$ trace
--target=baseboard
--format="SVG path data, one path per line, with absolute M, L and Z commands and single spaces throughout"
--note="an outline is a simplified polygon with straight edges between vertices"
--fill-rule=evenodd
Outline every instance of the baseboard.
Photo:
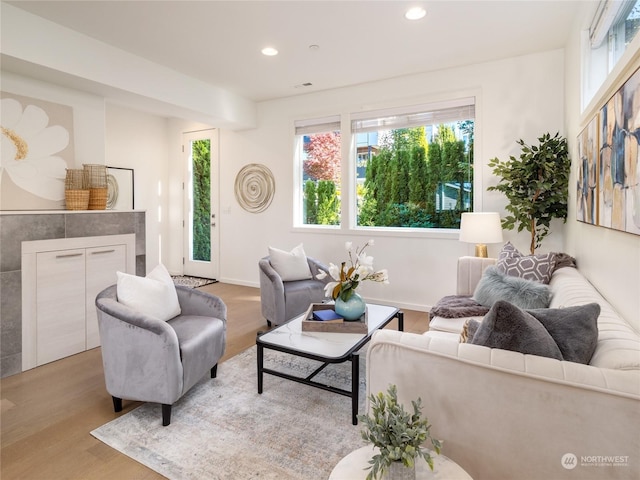
M 363 297 L 365 301 L 373 304 L 390 305 L 394 306 L 400 309 L 404 309 L 425 312 L 429 312 L 433 306 L 430 305 L 398 302 L 392 299 L 375 298 L 367 297 Z M 249 282 L 242 280 L 233 279 L 224 277 L 219 279 L 220 282 L 230 284 L 243 286 L 256 288 L 260 288 L 259 282 Z
M 224 277 L 222 277 L 218 280 L 222 283 L 224 283 L 236 285 L 256 288 L 260 288 L 259 282 L 249 282 L 242 280 L 232 279 Z

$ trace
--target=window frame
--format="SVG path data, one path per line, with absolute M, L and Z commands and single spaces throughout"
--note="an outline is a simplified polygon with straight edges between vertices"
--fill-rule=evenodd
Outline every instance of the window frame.
M 387 101 L 364 106 L 359 104 L 332 109 L 313 117 L 297 116 L 291 118 L 292 123 L 337 116 L 340 111 L 342 146 L 341 191 L 341 225 L 307 225 L 302 223 L 302 200 L 302 162 L 298 162 L 298 142 L 294 127 L 292 131 L 293 157 L 294 164 L 293 213 L 292 231 L 300 233 L 329 234 L 327 235 L 343 234 L 353 236 L 368 236 L 402 238 L 458 239 L 460 229 L 395 227 L 374 227 L 357 225 L 357 208 L 355 196 L 356 181 L 355 154 L 356 149 L 355 138 L 351 129 L 351 122 L 355 112 L 362 114 L 383 110 L 410 109 L 417 106 L 441 104 L 472 96 L 475 100 L 474 145 L 474 159 L 477 165 L 473 172 L 474 195 L 472 199 L 473 211 L 481 211 L 483 206 L 483 164 L 477 164 L 483 157 L 482 125 L 481 121 L 483 108 L 482 91 L 478 88 L 470 88 L 426 96 Z
M 339 131 L 341 136 L 341 177 L 339 181 L 341 192 L 343 191 L 343 182 L 342 178 L 344 170 L 344 135 L 342 129 L 342 123 L 341 115 L 329 115 L 325 116 L 294 120 L 294 131 L 293 135 L 294 139 L 294 154 L 293 211 L 293 229 L 305 229 L 322 230 L 326 229 L 334 231 L 340 229 L 344 222 L 344 215 L 343 210 L 344 202 L 341 197 L 340 223 L 337 225 L 309 224 L 303 223 L 304 205 L 303 158 L 300 156 L 303 149 L 304 136 L 309 134 Z

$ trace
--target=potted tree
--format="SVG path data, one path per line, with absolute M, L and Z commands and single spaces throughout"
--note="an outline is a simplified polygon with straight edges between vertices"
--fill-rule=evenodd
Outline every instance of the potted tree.
M 496 158 L 491 159 L 488 165 L 493 169 L 493 173 L 501 179 L 497 186 L 488 187 L 488 191 L 499 191 L 505 194 L 509 202 L 506 209 L 509 213 L 502 220 L 503 229 L 511 230 L 517 227 L 519 232 L 525 229 L 531 233 L 530 252 L 534 253 L 550 230 L 550 223 L 553 218 L 559 218 L 566 221 L 567 214 L 568 186 L 571 162 L 569 157 L 566 139 L 557 133 L 553 137 L 547 133 L 538 138 L 539 144 L 529 146 L 521 139 L 516 142 L 523 148 L 518 159 L 511 155 L 509 160 L 503 162 Z
M 387 393 L 380 392 L 376 395 L 370 395 L 371 411 L 370 415 L 360 415 L 359 420 L 363 422 L 364 428 L 361 433 L 364 440 L 378 448 L 379 452 L 369 461 L 371 470 L 367 476 L 367 480 L 377 479 L 383 477 L 395 479 L 415 479 L 415 460 L 422 457 L 433 471 L 433 461 L 430 451 L 424 448 L 423 444 L 429 439 L 435 451 L 439 455 L 442 445 L 440 441 L 431 437 L 430 432 L 430 426 L 427 419 L 421 417 L 421 399 L 412 402 L 413 413 L 406 412 L 402 404 L 397 403 L 397 386 L 390 384 Z

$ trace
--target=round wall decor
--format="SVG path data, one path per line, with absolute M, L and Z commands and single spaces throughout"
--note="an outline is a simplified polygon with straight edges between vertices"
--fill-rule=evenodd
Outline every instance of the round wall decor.
M 113 209 L 117 201 L 119 192 L 119 188 L 117 180 L 113 175 L 109 174 L 107 176 L 107 200 L 106 209 Z
M 269 168 L 264 165 L 258 164 L 248 164 L 242 168 L 236 176 L 235 185 L 235 195 L 238 202 L 246 211 L 253 213 L 258 213 L 267 209 L 272 201 L 275 191 L 275 180 L 273 175 Z

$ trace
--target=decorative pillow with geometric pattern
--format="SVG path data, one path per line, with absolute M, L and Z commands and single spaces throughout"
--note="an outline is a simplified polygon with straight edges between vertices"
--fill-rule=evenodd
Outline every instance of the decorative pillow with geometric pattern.
M 552 253 L 529 255 L 522 255 L 509 241 L 501 249 L 496 266 L 499 271 L 508 275 L 536 281 L 540 282 L 544 284 L 548 284 L 555 269 L 556 259 L 556 254 Z

